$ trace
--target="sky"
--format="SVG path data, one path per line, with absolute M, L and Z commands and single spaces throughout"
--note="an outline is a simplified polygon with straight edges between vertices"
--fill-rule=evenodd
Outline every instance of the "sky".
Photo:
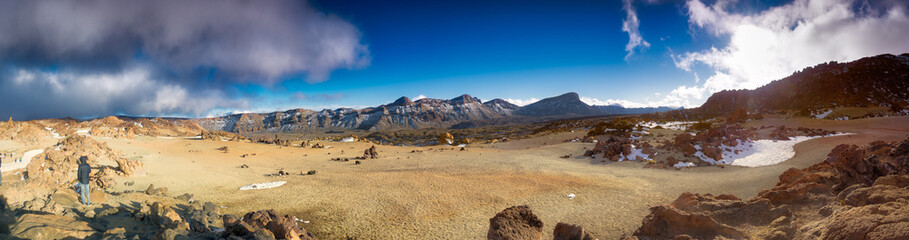
M 466 93 L 485 101 L 498 98 L 520 105 L 569 92 L 577 92 L 587 104 L 632 107 L 678 106 L 697 107 L 713 93 L 729 89 L 754 89 L 804 68 L 829 61 L 843 62 L 886 53 L 909 53 L 909 2 L 897 0 L 797 0 L 790 1 L 704 0 L 672 1 L 651 0 L 477 1 L 372 1 L 338 0 L 289 1 L 198 0 L 127 1 L 105 0 L 71 1 L 30 1 L 0 0 L 0 112 L 18 120 L 65 117 L 88 118 L 116 115 L 188 117 L 206 117 L 245 112 L 266 112 L 298 108 L 314 109 L 375 106 L 391 102 L 400 97 L 449 99 Z

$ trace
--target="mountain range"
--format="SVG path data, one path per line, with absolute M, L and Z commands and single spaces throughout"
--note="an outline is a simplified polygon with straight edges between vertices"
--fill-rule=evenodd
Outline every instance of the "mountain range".
M 414 101 L 406 97 L 402 97 L 388 104 L 360 109 L 343 108 L 331 110 L 327 109 L 319 111 L 299 109 L 267 113 L 253 113 L 235 114 L 222 117 L 195 119 L 204 129 L 243 133 L 260 132 L 291 132 L 309 129 L 349 129 L 372 130 L 435 128 L 446 128 L 471 122 L 501 119 L 507 120 L 535 118 L 544 119 L 584 116 L 648 113 L 673 110 L 674 108 L 665 107 L 655 108 L 626 108 L 619 106 L 592 106 L 581 101 L 577 93 L 570 92 L 559 96 L 544 99 L 528 105 L 521 107 L 501 99 L 495 99 L 484 102 L 475 97 L 465 94 L 449 100 L 425 98 Z

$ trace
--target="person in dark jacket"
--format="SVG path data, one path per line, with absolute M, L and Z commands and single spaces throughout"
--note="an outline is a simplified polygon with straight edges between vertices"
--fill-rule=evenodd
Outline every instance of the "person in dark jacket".
M 89 184 L 90 182 L 90 177 L 89 177 L 91 170 L 91 166 L 87 163 L 87 159 L 86 155 L 79 158 L 80 162 L 78 169 L 78 180 L 79 184 L 82 203 L 86 205 L 91 205 Z

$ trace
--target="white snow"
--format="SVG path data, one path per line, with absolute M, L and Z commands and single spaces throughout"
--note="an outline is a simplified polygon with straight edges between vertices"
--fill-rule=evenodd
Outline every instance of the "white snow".
M 833 110 L 832 109 L 825 112 L 817 114 L 814 115 L 814 118 L 818 119 L 822 119 L 824 118 L 833 112 Z
M 46 130 L 50 131 L 54 138 L 60 139 L 63 138 L 59 133 L 56 133 L 54 129 L 49 127 L 45 127 Z
M 621 155 L 619 159 L 618 160 L 619 162 L 624 161 L 633 161 L 638 159 L 636 158 L 640 156 L 640 157 L 645 160 L 649 160 L 650 159 L 648 154 L 646 154 L 642 153 L 642 149 L 635 148 L 634 144 L 633 146 L 632 144 L 632 152 L 626 156 L 627 155 Z
M 673 167 L 678 168 L 694 167 L 697 166 L 693 163 L 689 162 L 679 162 L 674 165 L 673 166 Z
M 755 167 L 779 164 L 792 158 L 795 154 L 793 146 L 798 143 L 816 138 L 833 136 L 848 135 L 848 133 L 840 133 L 831 135 L 810 137 L 806 136 L 799 136 L 793 137 L 789 140 L 761 140 L 753 141 L 749 140 L 745 141 L 737 140 L 739 141 L 736 147 L 727 146 L 724 144 L 719 146 L 722 156 L 721 160 L 715 161 L 703 154 L 701 146 L 697 145 L 694 147 L 698 150 L 694 155 L 704 161 L 713 164 L 726 164 L 749 167 Z
M 353 142 L 356 140 L 352 137 L 348 137 L 344 138 L 341 140 L 339 141 L 342 142 Z
M 458 147 L 464 147 L 468 144 L 460 144 L 458 145 L 456 146 Z
M 663 123 L 651 122 L 653 121 L 649 122 L 643 122 L 639 124 L 642 126 L 647 127 L 652 129 L 653 128 L 657 126 L 660 126 L 665 129 L 679 130 L 683 130 L 683 131 L 687 129 L 687 127 L 694 123 L 698 123 L 695 121 L 676 121 Z
M 44 149 L 33 149 L 35 150 L 30 150 L 24 153 L 21 162 L 16 162 L 3 164 L 0 168 L 0 172 L 6 172 L 15 170 L 25 168 L 35 156 L 39 154 L 44 152 Z
M 89 132 L 90 128 L 86 129 L 80 129 L 75 132 L 76 134 L 81 135 L 87 135 Z
M 566 196 L 570 199 L 573 199 L 576 195 L 572 193 L 570 194 L 569 194 Z
M 261 183 L 256 183 L 245 186 L 239 188 L 239 190 L 249 190 L 268 189 L 278 187 L 283 185 L 287 182 L 285 181 L 275 181 L 277 182 Z

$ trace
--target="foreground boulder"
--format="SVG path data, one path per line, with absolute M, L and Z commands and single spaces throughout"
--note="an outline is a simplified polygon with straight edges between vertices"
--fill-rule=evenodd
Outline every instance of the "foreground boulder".
M 576 225 L 568 224 L 559 222 L 554 229 L 553 234 L 553 240 L 597 240 L 593 236 L 586 231 L 583 227 Z
M 281 215 L 272 210 L 251 212 L 244 215 L 242 220 L 232 215 L 223 215 L 223 224 L 225 228 L 223 237 L 229 239 L 233 237 L 260 239 L 264 238 L 270 239 L 307 240 L 315 240 L 314 236 L 306 231 L 305 229 L 296 225 L 295 217 L 287 215 Z
M 824 161 L 804 169 L 790 169 L 780 175 L 780 182 L 771 189 L 761 191 L 757 197 L 745 201 L 730 195 L 719 195 L 684 193 L 671 204 L 651 208 L 651 214 L 646 216 L 633 238 L 644 239 L 693 238 L 702 239 L 725 238 L 741 239 L 745 238 L 758 239 L 909 239 L 909 156 L 909 138 L 902 141 L 889 144 L 878 141 L 863 147 L 851 145 L 840 145 L 834 148 Z
M 520 206 L 515 206 L 508 208 L 497 214 L 490 220 L 490 226 L 487 234 L 487 238 L 493 240 L 506 240 L 529 239 L 542 239 L 542 230 L 543 224 L 531 210 L 529 206 L 524 205 Z

